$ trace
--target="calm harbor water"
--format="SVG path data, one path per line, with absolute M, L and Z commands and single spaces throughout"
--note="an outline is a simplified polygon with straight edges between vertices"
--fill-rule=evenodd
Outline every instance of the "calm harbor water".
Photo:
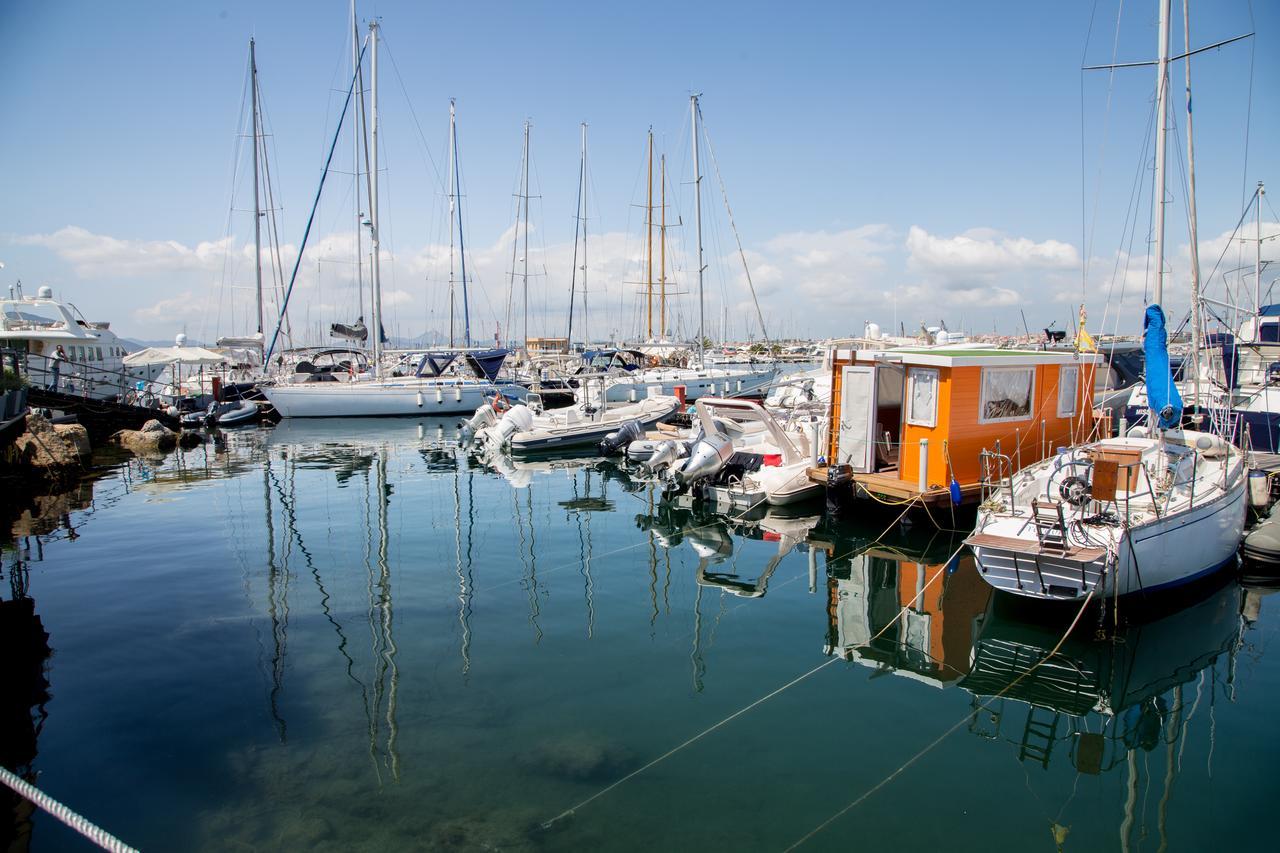
M 4 760 L 70 806 L 141 849 L 789 849 L 1187 849 L 1268 844 L 1260 818 L 1279 793 L 1280 742 L 1271 726 L 1280 689 L 1280 600 L 1226 578 L 1178 607 L 1140 615 L 1121 606 L 1121 626 L 1088 614 L 1045 664 L 1070 620 L 994 598 L 953 536 L 896 530 L 879 541 L 885 519 L 837 522 L 794 514 L 736 521 L 663 508 L 649 487 L 596 460 L 544 462 L 493 473 L 449 449 L 452 421 L 286 423 L 157 460 L 103 460 L 94 480 L 20 518 L 4 554 L 0 599 L 22 598 L 48 633 L 49 658 L 7 668 L 21 713 L 6 711 Z M 49 818 L 36 814 L 29 836 L 32 850 L 85 849 L 82 841 Z

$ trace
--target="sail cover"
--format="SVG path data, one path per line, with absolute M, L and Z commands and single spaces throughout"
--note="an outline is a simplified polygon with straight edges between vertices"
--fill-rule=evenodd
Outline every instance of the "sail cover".
M 1167 334 L 1165 316 L 1159 304 L 1151 304 L 1146 309 L 1144 319 L 1144 346 L 1146 366 L 1146 384 L 1149 406 L 1157 418 L 1159 429 L 1171 429 L 1180 426 L 1183 406 L 1180 394 L 1172 376 L 1167 346 Z

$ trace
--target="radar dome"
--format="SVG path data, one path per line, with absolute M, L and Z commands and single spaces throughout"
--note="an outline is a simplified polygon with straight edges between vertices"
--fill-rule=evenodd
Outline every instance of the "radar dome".
M 50 286 L 45 285 L 38 288 L 37 293 L 37 297 L 41 299 L 53 299 L 53 292 Z

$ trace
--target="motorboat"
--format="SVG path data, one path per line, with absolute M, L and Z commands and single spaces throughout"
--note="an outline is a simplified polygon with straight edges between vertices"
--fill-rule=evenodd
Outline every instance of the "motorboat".
M 531 395 L 527 403 L 510 406 L 499 414 L 492 404 L 482 404 L 464 427 L 464 434 L 470 433 L 472 443 L 518 454 L 557 452 L 565 449 L 595 446 L 607 436 L 627 424 L 635 424 L 635 430 L 648 429 L 674 414 L 680 406 L 679 398 L 656 393 L 657 388 L 650 388 L 647 396 L 634 403 L 609 404 L 607 392 L 608 382 L 603 380 L 586 383 L 579 390 L 580 401 L 575 405 L 551 411 L 542 410 L 536 395 Z
M 8 298 L 0 299 L 0 347 L 24 352 L 25 370 L 32 385 L 51 388 L 55 383 L 55 364 L 57 389 L 73 395 L 104 399 L 122 396 L 134 389 L 137 382 L 152 382 L 164 369 L 164 365 L 125 366 L 123 360 L 127 352 L 123 342 L 111 331 L 109 322 L 88 322 L 72 304 L 54 298 L 52 288 L 41 285 L 34 297 L 23 295 L 21 284 L 9 287 Z M 55 356 L 60 346 L 63 354 Z
M 691 500 L 705 500 L 720 509 L 747 508 L 765 504 L 779 506 L 796 503 L 820 494 L 823 486 L 808 477 L 817 435 L 788 431 L 757 402 L 737 399 L 705 398 L 695 403 L 695 416 L 701 436 L 690 448 L 687 456 L 668 469 L 668 491 L 673 495 L 685 494 Z

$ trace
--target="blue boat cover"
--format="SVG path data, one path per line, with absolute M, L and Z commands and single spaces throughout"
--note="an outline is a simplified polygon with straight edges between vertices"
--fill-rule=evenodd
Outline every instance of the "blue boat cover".
M 1280 316 L 1280 304 L 1270 304 L 1262 306 L 1258 312 L 1259 316 Z
M 476 372 L 478 376 L 482 376 L 491 382 L 496 381 L 497 376 L 506 358 L 511 351 L 507 349 L 493 349 L 489 350 L 465 353 L 466 358 Z
M 416 377 L 439 377 L 458 354 L 453 352 L 427 352 L 422 357 L 416 370 Z
M 1145 309 L 1144 324 L 1144 345 L 1146 368 L 1146 384 L 1149 408 L 1158 416 L 1158 425 L 1162 430 L 1175 428 L 1180 425 L 1183 406 L 1179 391 L 1173 379 L 1167 346 L 1167 335 L 1165 315 L 1159 305 L 1151 304 Z

